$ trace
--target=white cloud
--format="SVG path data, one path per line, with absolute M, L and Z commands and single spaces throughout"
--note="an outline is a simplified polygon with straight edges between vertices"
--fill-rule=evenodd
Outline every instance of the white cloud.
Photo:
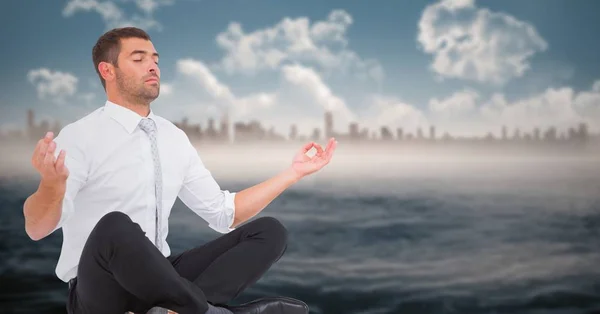
M 440 135 L 446 131 L 455 135 L 481 135 L 490 130 L 488 125 L 482 121 L 479 109 L 481 96 L 475 91 L 470 88 L 455 92 L 446 98 L 433 98 L 429 100 L 428 115 L 430 124 L 434 126 L 440 131 Z
M 330 109 L 334 114 L 334 129 L 338 132 L 347 133 L 349 122 L 358 122 L 360 129 L 366 128 L 379 134 L 381 127 L 386 126 L 395 135 L 396 128 L 402 128 L 405 134 L 414 134 L 419 128 L 426 134 L 430 126 L 435 126 L 438 136 L 448 133 L 454 136 L 485 136 L 489 131 L 499 137 L 503 125 L 507 127 L 512 134 L 517 127 L 524 133 L 531 133 L 535 127 L 543 131 L 551 127 L 555 127 L 562 132 L 583 122 L 587 123 L 591 131 L 600 131 L 600 81 L 595 82 L 590 90 L 578 92 L 569 87 L 549 88 L 541 93 L 520 99 L 510 100 L 503 94 L 497 93 L 487 98 L 470 88 L 455 92 L 446 97 L 435 97 L 430 99 L 428 107 L 423 110 L 394 96 L 380 95 L 370 96 L 362 110 L 351 110 L 343 98 L 332 91 L 314 69 L 300 65 L 285 65 L 280 69 L 284 85 L 271 93 L 258 93 L 243 97 L 236 97 L 228 86 L 218 80 L 210 70 L 201 62 L 189 59 L 178 62 L 178 70 L 197 81 L 218 106 L 231 105 L 240 113 L 237 118 L 241 120 L 251 114 L 263 121 L 270 121 L 285 134 L 290 124 L 296 123 L 305 135 L 316 127 L 323 129 L 323 113 Z M 295 90 L 290 93 L 289 87 Z M 269 110 L 256 111 L 265 108 Z
M 457 91 L 446 97 L 435 97 L 430 99 L 427 108 L 421 109 L 394 96 L 374 95 L 369 98 L 362 110 L 350 109 L 343 97 L 333 92 L 323 79 L 314 69 L 297 64 L 281 66 L 282 87 L 270 93 L 257 93 L 242 97 L 236 96 L 227 85 L 217 79 L 204 63 L 190 59 L 178 61 L 178 71 L 196 82 L 210 95 L 213 107 L 231 106 L 236 114 L 233 118 L 239 121 L 251 116 L 274 126 L 285 135 L 291 123 L 297 123 L 301 131 L 307 135 L 314 127 L 323 128 L 323 113 L 327 110 L 334 111 L 334 129 L 339 132 L 348 133 L 348 122 L 358 122 L 361 130 L 366 127 L 371 131 L 380 132 L 382 125 L 387 127 L 395 134 L 396 128 L 402 128 L 405 134 L 414 134 L 419 128 L 426 134 L 430 126 L 435 126 L 438 137 L 447 132 L 454 136 L 485 136 L 489 131 L 499 137 L 502 126 L 508 127 L 511 133 L 518 127 L 522 133 L 530 133 L 535 128 L 539 128 L 543 131 L 550 127 L 555 127 L 562 131 L 586 121 L 591 130 L 600 130 L 600 81 L 595 82 L 590 90 L 578 92 L 568 87 L 554 89 L 550 88 L 539 94 L 510 101 L 504 94 L 496 93 L 488 98 L 469 88 Z
M 161 83 L 160 86 L 160 93 L 163 95 L 172 95 L 173 93 L 173 85 L 169 83 Z
M 191 78 L 195 81 L 216 101 L 226 109 L 236 116 L 244 116 L 256 109 L 261 109 L 273 106 L 276 102 L 276 96 L 271 93 L 257 93 L 242 97 L 238 97 L 232 92 L 228 86 L 220 82 L 216 77 L 204 63 L 200 61 L 192 59 L 182 59 L 177 62 L 176 68 L 178 72 L 187 77 Z
M 469 89 L 457 92 L 444 99 L 431 98 L 428 116 L 429 122 L 443 130 L 455 135 L 468 136 L 480 136 L 491 132 L 499 136 L 503 125 L 512 130 L 519 128 L 523 132 L 530 132 L 535 128 L 545 130 L 551 127 L 564 131 L 572 127 L 576 127 L 584 121 L 592 130 L 600 131 L 600 90 L 597 81 L 589 91 L 576 92 L 571 87 L 549 88 L 538 94 L 510 101 L 504 94 L 497 93 L 484 100 L 479 94 Z
M 105 99 L 105 95 L 99 100 L 94 92 L 81 91 L 79 87 L 80 79 L 71 73 L 44 68 L 30 70 L 27 74 L 27 80 L 35 87 L 38 98 L 42 101 L 40 109 L 48 117 L 53 117 L 58 118 L 63 121 L 72 121 L 83 116 L 99 106 L 103 106 Z M 57 110 L 60 111 L 60 117 L 56 116 Z M 38 118 L 42 117 L 38 115 Z
M 248 113 L 256 109 L 262 109 L 269 108 L 275 105 L 277 100 L 277 96 L 273 93 L 259 92 L 260 93 L 253 94 L 237 99 L 234 103 L 238 111 L 242 114 Z
M 360 119 L 366 127 L 379 133 L 382 126 L 388 127 L 396 137 L 395 130 L 402 127 L 404 133 L 412 133 L 418 128 L 425 128 L 429 123 L 426 114 L 414 106 L 403 101 L 395 97 L 380 95 L 374 95 L 369 98 L 369 107 L 364 113 L 365 117 Z
M 203 62 L 192 59 L 182 59 L 177 61 L 176 67 L 178 72 L 194 79 L 214 98 L 220 100 L 230 103 L 234 101 L 235 97 L 228 87 L 220 82 L 219 81 Z
M 282 73 L 285 80 L 292 84 L 303 88 L 305 92 L 315 99 L 316 103 L 320 105 L 323 109 L 323 111 L 330 111 L 339 118 L 346 123 L 357 119 L 356 115 L 350 110 L 343 99 L 335 95 L 318 74 L 313 69 L 299 65 L 287 65 L 282 67 Z
M 159 7 L 173 4 L 175 0 L 123 0 L 120 2 L 129 2 L 133 1 L 138 12 L 128 15 L 123 8 L 114 1 L 88 0 L 69 0 L 65 6 L 62 13 L 64 17 L 69 17 L 79 12 L 95 12 L 100 15 L 106 26 L 106 30 L 118 27 L 131 26 L 135 26 L 147 30 L 153 29 L 162 30 L 162 25 L 154 19 L 153 14 Z
M 579 93 L 574 97 L 573 102 L 574 108 L 578 114 L 586 118 L 594 129 L 600 131 L 600 79 L 594 83 L 591 91 L 584 91 Z
M 569 87 L 549 88 L 538 94 L 513 100 L 500 93 L 496 93 L 485 99 L 477 92 L 468 88 L 454 93 L 445 98 L 431 98 L 427 110 L 422 110 L 395 97 L 380 95 L 370 97 L 367 109 L 360 113 L 360 123 L 371 130 L 379 133 L 382 126 L 387 126 L 393 133 L 396 128 L 402 128 L 405 134 L 414 133 L 419 127 L 425 132 L 431 126 L 435 126 L 437 137 L 447 133 L 453 136 L 481 137 L 491 133 L 499 138 L 503 126 L 507 127 L 510 137 L 517 128 L 522 134 L 531 133 L 538 127 L 542 133 L 552 127 L 563 133 L 567 132 L 569 128 L 577 128 L 580 123 L 586 123 L 591 132 L 600 132 L 600 80 L 594 83 L 590 90 L 578 92 Z
M 247 33 L 243 30 L 240 23 L 230 23 L 227 29 L 216 37 L 216 42 L 226 53 L 219 66 L 230 74 L 238 73 L 253 74 L 263 70 L 276 70 L 284 64 L 300 62 L 308 66 L 314 66 L 326 73 L 338 73 L 343 74 L 350 73 L 362 78 L 369 78 L 381 81 L 384 75 L 383 67 L 375 60 L 364 60 L 348 47 L 347 30 L 353 21 L 351 16 L 343 10 L 333 10 L 325 20 L 312 23 L 307 17 L 292 18 L 288 17 L 284 18 L 274 26 Z
M 489 83 L 501 84 L 514 77 L 521 77 L 530 67 L 530 58 L 536 53 L 546 50 L 548 45 L 532 25 L 507 14 L 499 12 L 493 12 L 487 9 L 477 9 L 474 0 L 443 0 L 426 7 L 419 22 L 418 42 L 424 51 L 434 57 L 430 68 L 441 78 L 457 78 Z
M 339 125 L 354 120 L 355 116 L 348 108 L 344 100 L 334 94 L 313 69 L 297 65 L 283 66 L 280 71 L 282 85 L 272 92 L 259 92 L 241 96 L 236 94 L 224 83 L 219 80 L 215 75 L 203 62 L 192 59 L 182 59 L 177 62 L 177 71 L 201 89 L 196 91 L 192 85 L 192 96 L 201 99 L 202 94 L 208 95 L 209 99 L 200 100 L 189 105 L 195 108 L 183 109 L 195 113 L 201 112 L 206 115 L 210 110 L 210 116 L 219 117 L 227 110 L 229 117 L 235 121 L 247 121 L 257 119 L 265 124 L 266 128 L 274 127 L 281 134 L 287 136 L 291 124 L 297 124 L 300 132 L 308 136 L 314 127 L 323 128 L 323 115 L 326 110 L 330 110 L 334 112 Z M 182 81 L 179 81 L 182 87 L 186 84 Z M 197 108 L 202 105 L 206 108 Z M 214 108 L 209 110 L 209 105 Z M 181 90 L 177 85 L 177 91 Z
M 135 3 L 139 9 L 148 14 L 152 14 L 155 10 L 161 6 L 172 5 L 174 4 L 175 0 L 134 0 Z
M 433 113 L 443 115 L 453 115 L 471 111 L 476 108 L 476 102 L 479 97 L 478 93 L 473 90 L 466 90 L 462 91 L 456 92 L 447 98 L 443 99 L 432 98 L 429 102 L 429 110 Z
M 519 128 L 525 131 L 530 131 L 534 128 L 546 129 L 549 127 L 556 127 L 562 129 L 573 127 L 586 119 L 579 115 L 574 108 L 573 104 L 574 92 L 571 88 L 564 88 L 556 89 L 550 88 L 545 91 L 537 95 L 511 102 L 507 101 L 504 95 L 498 94 L 491 97 L 489 101 L 482 105 L 481 110 L 482 116 L 490 127 L 495 127 L 492 131 L 500 129 L 501 125 L 506 125 L 512 128 Z
M 95 107 L 99 105 L 100 103 L 95 103 L 96 95 L 97 94 L 90 92 L 86 93 L 82 93 L 78 95 L 78 99 L 80 99 L 83 106 L 81 107 L 86 107 L 84 106 L 91 107 Z
M 70 73 L 58 71 L 54 71 L 46 68 L 38 68 L 40 69 L 30 70 L 27 75 L 28 81 L 35 86 L 39 99 L 52 101 L 58 104 L 64 104 L 67 98 L 76 94 L 77 90 L 78 78 L 74 75 Z
M 119 7 L 114 3 L 110 1 L 104 1 L 104 2 L 93 0 L 71 0 L 66 5 L 63 10 L 63 15 L 68 17 L 74 14 L 79 11 L 94 11 L 98 13 L 102 17 L 104 21 L 110 21 L 119 20 L 123 19 L 123 13 Z

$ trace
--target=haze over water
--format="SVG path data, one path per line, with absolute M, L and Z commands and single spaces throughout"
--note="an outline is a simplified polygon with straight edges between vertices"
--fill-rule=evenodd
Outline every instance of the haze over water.
M 274 216 L 283 222 L 290 234 L 288 250 L 263 278 L 234 301 L 239 303 L 265 295 L 285 295 L 301 299 L 309 304 L 312 313 L 589 313 L 600 309 L 600 231 L 600 163 L 595 150 L 520 150 L 469 148 L 446 149 L 422 146 L 345 145 L 341 141 L 335 156 L 327 168 L 298 182 L 258 215 Z M 3 152 L 0 204 L 4 223 L 0 231 L 0 306 L 8 313 L 64 313 L 65 286 L 53 275 L 63 236 L 58 232 L 39 242 L 31 242 L 23 231 L 22 202 L 36 187 L 37 182 L 29 167 L 29 146 Z M 218 146 L 198 145 L 200 155 L 223 189 L 240 190 L 273 175 L 287 167 L 299 145 L 291 144 Z M 169 241 L 174 252 L 179 252 L 219 236 L 178 201 L 171 215 Z

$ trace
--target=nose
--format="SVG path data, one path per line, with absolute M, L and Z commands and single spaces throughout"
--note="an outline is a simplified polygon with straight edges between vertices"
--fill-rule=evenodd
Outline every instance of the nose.
M 152 74 L 158 75 L 159 69 L 157 64 L 153 62 L 152 63 L 149 68 L 149 72 Z

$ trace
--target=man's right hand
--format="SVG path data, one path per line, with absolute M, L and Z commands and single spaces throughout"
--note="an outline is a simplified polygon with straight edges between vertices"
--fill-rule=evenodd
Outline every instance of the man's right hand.
M 36 241 L 41 239 L 48 235 L 57 225 L 61 218 L 62 212 L 62 204 L 66 190 L 66 184 L 69 172 L 65 164 L 65 159 L 66 153 L 63 149 L 55 159 L 55 152 L 57 144 L 53 140 L 53 132 L 48 132 L 45 137 L 39 140 L 35 148 L 31 161 L 32 164 L 41 176 L 40 184 L 36 192 L 27 198 L 24 204 L 23 208 L 25 220 L 25 229 L 30 238 Z
M 53 132 L 48 132 L 45 137 L 39 140 L 36 146 L 31 160 L 32 164 L 41 176 L 41 182 L 42 184 L 56 188 L 64 188 L 69 174 L 68 168 L 64 165 L 66 153 L 63 149 L 59 154 L 57 158 L 55 158 L 54 153 L 56 148 L 56 144 L 53 140 Z

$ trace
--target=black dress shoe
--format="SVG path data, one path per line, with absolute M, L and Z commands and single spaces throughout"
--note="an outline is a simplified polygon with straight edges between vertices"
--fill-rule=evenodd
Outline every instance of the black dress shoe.
M 292 298 L 284 297 L 265 297 L 235 306 L 226 306 L 232 313 L 237 314 L 309 314 L 309 308 L 307 304 L 301 301 Z

